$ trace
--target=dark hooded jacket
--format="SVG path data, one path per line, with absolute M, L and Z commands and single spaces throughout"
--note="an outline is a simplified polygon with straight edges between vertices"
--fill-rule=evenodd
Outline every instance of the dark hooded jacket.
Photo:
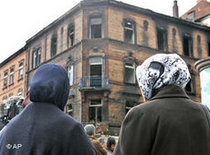
M 69 92 L 69 82 L 67 74 L 65 70 L 60 66 L 53 64 L 45 64 L 38 68 L 33 77 L 31 81 L 30 88 L 30 99 L 32 103 L 26 106 L 24 110 L 11 121 L 0 137 L 0 155 L 95 155 L 96 153 L 95 149 L 87 137 L 81 124 L 68 115 L 63 112 L 64 107 L 67 101 Z
M 113 155 L 210 155 L 210 130 L 205 112 L 202 108 L 200 104 L 196 103 L 189 98 L 181 87 L 175 86 L 166 86 L 159 89 L 156 93 L 151 99 L 151 100 L 143 104 L 141 104 L 131 109 L 126 116 L 122 124 L 121 130 L 118 142 Z

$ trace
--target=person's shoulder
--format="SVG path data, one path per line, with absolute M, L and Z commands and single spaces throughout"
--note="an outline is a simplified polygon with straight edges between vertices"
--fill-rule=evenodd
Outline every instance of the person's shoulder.
M 139 104 L 140 105 L 135 106 L 132 108 L 131 109 L 129 112 L 135 113 L 139 113 L 144 112 L 151 109 L 153 106 L 154 108 L 154 106 L 156 103 L 156 101 L 147 101 L 147 102 Z

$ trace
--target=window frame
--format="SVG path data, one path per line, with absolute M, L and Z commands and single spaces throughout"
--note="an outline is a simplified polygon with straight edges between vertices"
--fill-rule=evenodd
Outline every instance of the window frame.
M 75 37 L 75 28 L 74 24 L 69 24 L 68 29 L 67 40 L 68 44 L 68 48 L 72 47 L 74 45 Z M 72 30 L 74 31 L 70 33 L 70 30 Z
M 161 27 L 157 27 L 156 29 L 157 33 L 156 31 L 157 43 L 157 49 L 162 51 L 167 52 L 168 48 L 168 35 L 167 30 Z M 162 35 L 162 43 L 161 42 L 161 40 L 159 38 L 159 33 L 163 34 Z M 161 43 L 162 45 L 162 49 L 161 47 Z
M 58 41 L 57 34 L 53 34 L 51 38 L 51 42 L 50 46 L 51 44 L 50 49 L 50 54 L 51 58 L 55 56 L 57 52 L 57 43 Z
M 3 88 L 7 88 L 8 80 L 8 71 L 5 71 L 4 73 L 3 82 L 4 80 L 3 84 Z
M 71 87 L 74 83 L 74 66 L 75 65 L 71 64 L 69 66 L 68 64 L 67 70 L 68 70 L 69 84 Z
M 19 62 L 18 75 L 18 79 L 22 79 L 23 77 L 23 73 L 24 75 L 23 70 L 24 62 L 22 61 L 20 62 Z
M 14 84 L 14 76 L 15 70 L 14 66 L 10 68 L 9 82 L 9 86 L 10 85 Z
M 184 34 L 182 38 L 183 53 L 184 56 L 193 57 L 193 38 L 188 34 Z M 188 48 L 186 47 L 184 46 L 186 46 L 185 42 L 186 40 L 184 39 L 187 39 L 187 44 Z M 188 49 L 188 51 L 185 51 L 185 49 Z
M 103 113 L 102 115 L 103 107 L 103 103 L 101 102 L 103 102 L 101 98 L 99 99 L 91 99 L 89 100 L 88 111 L 89 112 L 88 116 L 88 120 L 89 122 L 94 123 L 90 121 L 93 121 L 91 120 L 90 119 L 90 108 L 95 108 L 95 117 L 96 121 L 95 119 L 94 122 L 96 124 L 99 122 L 102 122 L 103 120 L 103 115 L 102 117 Z M 101 115 L 100 118 L 101 116 L 101 121 L 98 121 L 98 108 L 101 108 Z M 99 101 L 100 99 L 100 104 L 96 105 L 92 105 L 90 104 L 94 101 Z
M 103 36 L 102 29 L 103 31 L 103 23 L 102 25 L 103 21 L 103 20 L 101 15 L 96 15 L 94 16 L 90 16 L 89 18 L 89 22 L 88 26 L 89 24 L 88 31 L 88 38 L 93 40 L 94 39 L 101 39 Z M 100 25 L 100 36 L 98 37 L 92 34 L 93 31 L 92 28 L 93 25 Z M 93 19 L 98 19 L 96 18 L 100 18 L 101 22 L 99 24 L 95 24 L 90 21 Z
M 124 42 L 131 43 L 132 44 L 136 44 L 136 22 L 130 19 L 123 19 L 123 28 Z M 126 40 L 126 32 L 128 31 L 132 31 L 132 37 L 131 38 L 133 39 L 129 40 Z M 128 26 L 130 23 L 131 27 L 126 27 L 126 23 L 129 23 Z
M 125 58 L 124 61 L 124 65 L 123 63 L 124 67 L 124 83 L 126 84 L 130 84 L 135 85 L 136 83 L 136 78 L 135 74 L 136 70 L 136 63 L 134 58 L 130 57 L 129 58 Z M 128 75 L 126 71 L 127 70 L 131 70 L 132 68 L 133 72 L 132 70 L 133 74 L 133 78 L 132 82 L 127 79 L 129 78 L 126 78 L 126 75 Z M 128 65 L 129 64 L 131 65 Z
M 37 48 L 34 48 L 32 52 L 32 68 L 35 68 L 40 65 L 41 61 L 41 47 Z

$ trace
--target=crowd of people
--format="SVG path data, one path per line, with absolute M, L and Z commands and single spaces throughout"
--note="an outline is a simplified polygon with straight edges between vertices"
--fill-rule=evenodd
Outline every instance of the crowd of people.
M 190 79 L 190 74 L 187 66 L 183 59 L 176 54 L 156 54 L 143 62 L 136 70 L 136 74 L 138 83 L 145 102 L 132 108 L 127 114 L 123 120 L 118 141 L 113 137 L 96 137 L 96 127 L 92 124 L 88 124 L 84 127 L 77 121 L 70 116 L 63 112 L 65 106 L 69 95 L 69 81 L 67 73 L 63 67 L 55 64 L 45 64 L 40 66 L 35 72 L 30 83 L 30 90 L 24 102 L 25 107 L 22 112 L 13 118 L 0 133 L 0 155 L 95 155 L 162 155 L 210 155 L 210 116 L 208 108 L 191 100 L 183 90 Z

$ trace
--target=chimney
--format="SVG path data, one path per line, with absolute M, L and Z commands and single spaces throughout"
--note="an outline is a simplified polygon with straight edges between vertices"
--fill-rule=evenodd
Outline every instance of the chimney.
M 177 0 L 174 0 L 173 11 L 173 17 L 177 17 L 178 19 L 179 15 L 179 12 L 177 2 Z

